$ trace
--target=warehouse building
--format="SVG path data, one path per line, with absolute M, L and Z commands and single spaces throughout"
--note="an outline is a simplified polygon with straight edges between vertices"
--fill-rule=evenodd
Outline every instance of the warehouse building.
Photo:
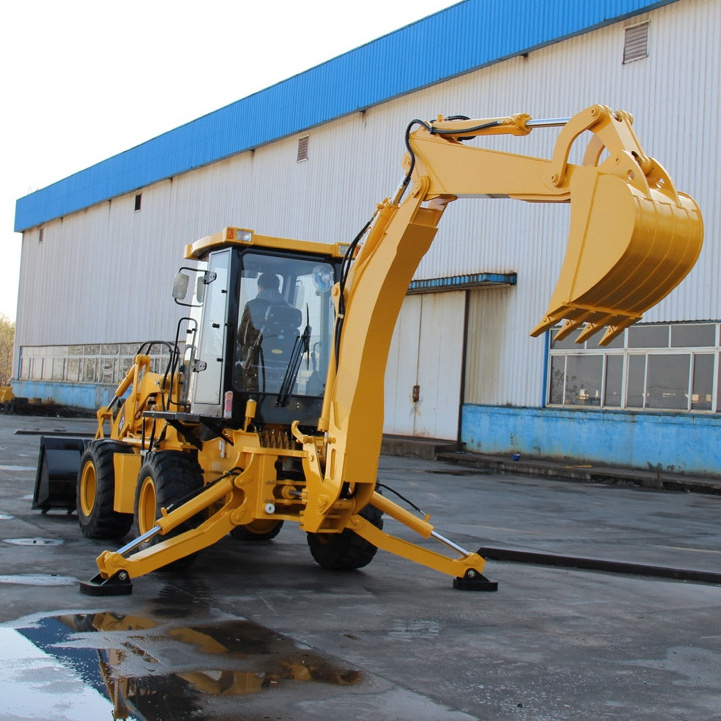
M 721 3 L 717 0 L 559 0 L 555 2 L 467 0 L 79 172 L 17 201 L 15 230 L 23 234 L 13 385 L 17 394 L 91 408 L 106 401 L 144 339 L 172 339 L 181 310 L 170 299 L 170 287 L 185 245 L 232 224 L 266 234 L 334 243 L 351 241 L 382 199 L 393 194 L 401 176 L 405 129 L 411 119 L 460 114 L 478 118 L 525 112 L 536 118 L 567 117 L 596 102 L 632 112 L 641 145 L 668 169 L 678 188 L 695 197 L 704 215 L 706 238 L 701 258 L 683 284 L 609 347 L 528 336 L 546 308 L 561 266 L 569 224 L 569 206 L 521 203 L 511 200 L 467 199 L 453 203 L 444 216 L 436 241 L 418 269 L 399 317 L 386 375 L 386 433 L 462 441 L 470 451 L 529 455 L 707 475 L 721 475 L 721 449 L 715 441 L 721 423 L 719 255 L 719 90 Z M 500 149 L 548 158 L 558 131 L 539 129 L 526 138 L 496 139 Z

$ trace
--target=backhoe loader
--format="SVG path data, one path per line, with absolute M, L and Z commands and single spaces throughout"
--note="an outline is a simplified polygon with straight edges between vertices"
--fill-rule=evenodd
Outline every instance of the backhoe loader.
M 496 584 L 483 576 L 485 559 L 437 533 L 430 521 L 378 492 L 376 478 L 383 428 L 384 373 L 393 331 L 406 292 L 448 206 L 459 197 L 498 196 L 526 201 L 571 203 L 570 235 L 560 276 L 546 312 L 531 333 L 535 337 L 562 322 L 559 338 L 578 330 L 578 342 L 605 328 L 600 344 L 608 343 L 672 290 L 694 266 L 702 245 L 703 223 L 695 200 L 677 190 L 663 167 L 640 148 L 629 114 L 596 104 L 567 119 L 534 120 L 527 114 L 476 120 L 458 116 L 410 122 L 405 135 L 404 178 L 394 196 L 380 203 L 371 219 L 351 243 L 335 245 L 265 236 L 241 227 L 228 227 L 189 246 L 173 290 L 175 301 L 188 307 L 172 343 L 164 344 L 169 360 L 164 370 L 151 367 L 152 342 L 143 345 L 109 405 L 99 410 L 96 438 L 65 450 L 79 460 L 75 498 L 81 531 L 90 538 L 122 539 L 133 528 L 136 538 L 116 551 L 106 550 L 97 558 L 98 574 L 80 588 L 94 595 L 131 593 L 133 579 L 170 564 L 179 565 L 229 534 L 258 541 L 273 538 L 284 522 L 295 522 L 305 531 L 313 558 L 328 569 L 354 569 L 367 565 L 380 548 L 450 576 L 458 589 L 495 590 Z M 471 142 L 489 135 L 524 136 L 544 128 L 560 128 L 551 158 L 539 158 L 484 148 Z M 383 531 L 384 513 L 431 543 L 413 543 Z M 48 506 L 53 506 L 53 464 L 47 459 L 38 479 Z M 583 135 L 587 141 L 580 165 L 569 162 L 571 148 Z

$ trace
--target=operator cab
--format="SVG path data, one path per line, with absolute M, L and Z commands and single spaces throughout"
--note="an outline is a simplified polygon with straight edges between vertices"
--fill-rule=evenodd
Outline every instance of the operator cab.
M 228 228 L 221 234 L 199 241 L 186 252 L 186 257 L 198 257 L 199 267 L 180 269 L 183 275 L 190 271 L 196 274 L 196 289 L 192 303 L 180 302 L 182 291 L 174 293 L 177 302 L 192 307 L 185 352 L 186 402 L 191 415 L 208 419 L 210 427 L 217 427 L 219 418 L 222 424 L 239 427 L 243 424 L 248 400 L 257 402 L 254 424 L 287 424 L 297 419 L 301 426 L 318 426 L 330 357 L 335 313 L 331 291 L 338 278 L 345 247 L 259 236 L 244 230 L 250 240 L 237 241 L 238 229 Z

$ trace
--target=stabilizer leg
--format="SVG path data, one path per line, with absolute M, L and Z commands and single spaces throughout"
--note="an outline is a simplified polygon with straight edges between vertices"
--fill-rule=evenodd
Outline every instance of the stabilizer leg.
M 453 548 L 462 557 L 453 559 L 429 549 L 391 535 L 380 529 L 359 515 L 354 515 L 349 520 L 347 527 L 377 547 L 450 576 L 454 577 L 453 587 L 459 590 L 494 591 L 498 590 L 498 582 L 488 580 L 481 572 L 486 562 L 478 553 L 469 553 L 433 530 L 429 523 L 414 518 L 416 526 L 427 526 L 429 530 L 425 537 L 431 537 Z M 403 515 L 400 508 L 391 508 L 396 505 L 384 498 L 384 510 L 390 508 L 399 516 Z M 377 498 L 375 493 L 373 506 Z

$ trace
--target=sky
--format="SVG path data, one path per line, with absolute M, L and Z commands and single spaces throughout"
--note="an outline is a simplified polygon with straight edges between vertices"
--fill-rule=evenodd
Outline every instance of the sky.
M 361 3 L 330 0 L 256 2 L 249 0 L 125 0 L 121 3 L 104 0 L 26 0 L 4 4 L 0 12 L 0 94 L 4 101 L 0 128 L 2 167 L 0 175 L 0 314 L 15 320 L 22 235 L 14 232 L 15 200 L 178 126 L 267 87 L 453 4 L 459 0 L 365 0 Z

